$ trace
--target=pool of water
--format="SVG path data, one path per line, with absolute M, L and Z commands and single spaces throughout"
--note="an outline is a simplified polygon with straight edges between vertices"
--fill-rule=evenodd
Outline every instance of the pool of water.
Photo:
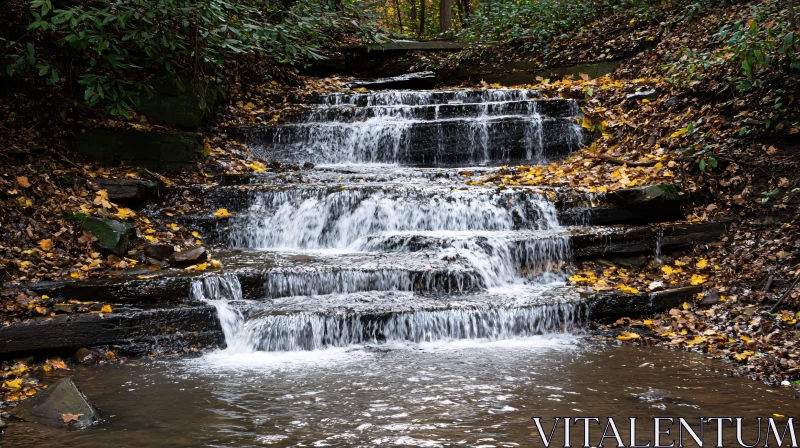
M 643 442 L 652 437 L 651 417 L 681 416 L 695 423 L 700 416 L 792 416 L 800 406 L 793 390 L 771 388 L 750 380 L 723 375 L 725 365 L 695 354 L 640 347 L 607 345 L 572 336 L 542 336 L 497 342 L 466 341 L 372 347 L 357 347 L 293 353 L 260 353 L 231 355 L 221 350 L 195 359 L 141 362 L 136 365 L 81 367 L 74 371 L 74 380 L 101 411 L 107 422 L 85 430 L 58 430 L 26 423 L 13 423 L 0 440 L 6 446 L 122 447 L 377 446 L 542 446 L 531 416 L 612 417 L 623 423 L 631 416 L 641 417 Z M 573 447 L 582 445 L 580 425 L 574 426 Z M 735 431 L 725 431 L 725 439 L 735 440 Z M 756 439 L 754 430 L 745 435 Z

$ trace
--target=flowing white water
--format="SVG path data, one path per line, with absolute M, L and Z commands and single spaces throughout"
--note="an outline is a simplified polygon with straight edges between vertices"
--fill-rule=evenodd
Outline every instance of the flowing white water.
M 548 195 L 518 187 L 498 188 L 468 186 L 459 173 L 415 175 L 413 183 L 395 182 L 386 166 L 371 165 L 377 162 L 469 164 L 526 159 L 529 163 L 580 145 L 581 131 L 573 119 L 579 112 L 575 103 L 562 100 L 538 102 L 536 91 L 495 89 L 486 91 L 390 92 L 322 96 L 303 122 L 272 129 L 272 140 L 262 149 L 267 154 L 288 154 L 294 159 L 341 163 L 342 178 L 326 177 L 326 182 L 288 185 L 254 184 L 240 189 L 250 206 L 227 226 L 224 237 L 230 249 L 268 250 L 263 273 L 263 300 L 242 302 L 241 287 L 236 277 L 208 277 L 193 284 L 192 297 L 216 306 L 230 353 L 304 351 L 361 345 L 468 340 L 492 341 L 572 331 L 584 325 L 584 309 L 578 301 L 553 288 L 565 279 L 565 269 L 571 258 L 569 240 L 559 223 L 554 203 Z M 367 164 L 349 172 L 347 163 Z
M 395 231 L 510 230 L 517 228 L 546 230 L 559 227 L 554 204 L 542 195 L 529 194 L 524 201 L 515 200 L 514 195 L 489 191 L 448 191 L 405 188 L 390 190 L 346 189 L 332 192 L 322 189 L 317 190 L 264 192 L 255 196 L 248 214 L 241 217 L 228 234 L 229 247 L 238 248 L 348 248 L 366 235 Z

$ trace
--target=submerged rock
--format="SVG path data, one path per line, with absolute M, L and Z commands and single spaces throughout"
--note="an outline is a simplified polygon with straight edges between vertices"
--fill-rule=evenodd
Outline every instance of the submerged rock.
M 81 392 L 70 378 L 62 378 L 36 395 L 22 402 L 12 410 L 12 415 L 21 420 L 58 427 L 85 427 L 97 424 L 100 420 L 99 413 L 95 407 L 91 405 L 85 395 Z
M 208 254 L 205 248 L 201 246 L 188 249 L 172 254 L 168 259 L 171 266 L 178 267 L 185 267 L 208 260 Z
M 135 237 L 135 227 L 131 223 L 104 218 L 88 217 L 83 222 L 83 229 L 90 232 L 97 240 L 96 244 L 99 248 L 113 253 L 120 256 L 124 255 L 127 251 L 131 239 Z

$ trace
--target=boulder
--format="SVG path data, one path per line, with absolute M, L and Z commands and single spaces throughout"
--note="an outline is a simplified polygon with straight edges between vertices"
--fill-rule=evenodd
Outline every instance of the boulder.
M 185 267 L 206 261 L 208 258 L 208 253 L 204 247 L 201 246 L 188 249 L 173 254 L 167 259 L 172 267 Z
M 94 357 L 94 353 L 90 350 L 82 346 L 73 356 L 74 361 L 78 363 L 83 363 L 91 361 Z
M 89 402 L 85 395 L 81 392 L 70 378 L 62 378 L 46 389 L 41 391 L 32 397 L 22 402 L 15 408 L 11 412 L 13 416 L 22 420 L 57 427 L 86 427 L 96 424 L 100 421 L 99 412 Z
M 121 256 L 127 252 L 131 239 L 135 237 L 135 228 L 133 224 L 126 222 L 103 218 L 91 217 L 87 217 L 83 222 L 82 226 L 83 230 L 91 232 L 93 236 L 97 239 L 96 245 L 102 250 Z
M 100 188 L 107 191 L 109 200 L 116 203 L 136 203 L 143 202 L 155 195 L 158 189 L 158 184 L 153 181 L 134 179 L 105 178 L 107 179 L 96 179 L 95 181 Z
M 671 217 L 681 214 L 680 207 L 682 202 L 677 188 L 671 184 L 658 184 L 617 190 L 607 195 L 607 200 L 618 207 L 629 210 L 651 214 L 659 214 Z
M 144 252 L 147 257 L 155 259 L 160 261 L 166 259 L 175 252 L 174 246 L 168 244 L 160 243 L 147 243 L 144 249 Z
M 118 165 L 122 163 L 135 166 L 139 166 L 158 171 L 192 170 L 197 169 L 197 162 L 203 158 L 203 137 L 201 133 L 183 132 L 159 133 L 147 131 L 143 132 L 130 130 L 102 129 L 91 129 L 76 135 L 74 143 L 75 150 L 90 160 L 111 165 Z
M 435 72 L 418 72 L 387 78 L 382 78 L 366 81 L 356 81 L 348 85 L 349 88 L 365 88 L 373 90 L 396 89 L 430 89 L 434 88 L 437 80 Z
M 158 122 L 174 125 L 183 129 L 192 130 L 197 130 L 214 109 L 219 99 L 218 91 L 211 85 L 196 81 L 185 80 L 180 86 L 175 82 L 164 80 L 156 85 L 154 95 L 150 97 L 145 96 L 141 101 L 138 111 L 149 119 Z

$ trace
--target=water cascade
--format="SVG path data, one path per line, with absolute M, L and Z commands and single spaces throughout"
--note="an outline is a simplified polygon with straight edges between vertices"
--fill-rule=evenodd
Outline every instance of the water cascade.
M 468 185 L 452 166 L 472 167 L 517 163 L 540 163 L 566 155 L 581 145 L 581 130 L 576 121 L 579 112 L 574 100 L 542 99 L 534 89 L 489 89 L 485 90 L 401 91 L 310 96 L 295 123 L 246 129 L 247 143 L 266 159 L 336 164 L 318 166 L 303 183 L 277 185 L 264 177 L 222 188 L 239 199 L 229 207 L 241 212 L 218 232 L 229 248 L 253 255 L 263 267 L 263 296 L 244 300 L 237 277 L 210 275 L 193 283 L 192 298 L 216 306 L 229 350 L 236 352 L 311 350 L 360 344 L 414 343 L 463 339 L 495 340 L 577 330 L 585 322 L 583 306 L 558 286 L 572 257 L 566 230 L 559 224 L 553 200 L 546 194 L 521 187 L 495 188 Z

